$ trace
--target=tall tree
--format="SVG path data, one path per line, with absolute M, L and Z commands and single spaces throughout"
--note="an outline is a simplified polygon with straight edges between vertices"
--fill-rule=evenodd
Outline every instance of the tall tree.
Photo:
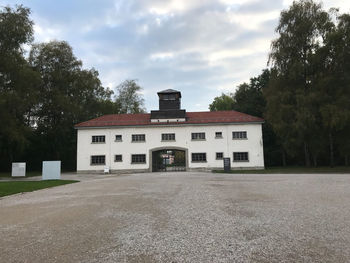
M 144 100 L 141 94 L 139 93 L 142 91 L 142 87 L 137 84 L 136 80 L 125 80 L 120 84 L 116 87 L 117 93 L 116 98 L 115 96 L 115 101 L 119 109 L 119 113 L 141 113 L 145 112 Z
M 116 112 L 117 110 L 111 100 L 112 92 L 111 90 L 103 88 L 98 77 L 98 73 L 95 69 L 88 70 L 82 69 L 82 62 L 75 57 L 71 48 L 67 42 L 61 41 L 52 41 L 48 43 L 38 44 L 33 46 L 30 52 L 29 61 L 32 67 L 41 74 L 42 84 L 38 88 L 40 91 L 40 100 L 36 112 L 36 131 L 37 137 L 40 137 L 40 145 L 41 151 L 45 153 L 46 159 L 62 159 L 64 167 L 72 169 L 75 163 L 76 141 L 76 133 L 74 129 L 74 124 L 103 114 Z
M 315 55 L 322 45 L 327 33 L 333 28 L 333 24 L 328 13 L 322 10 L 321 5 L 316 3 L 311 0 L 301 0 L 292 4 L 288 10 L 282 11 L 279 23 L 275 31 L 280 35 L 277 39 L 272 42 L 272 47 L 270 55 L 270 65 L 272 65 L 272 71 L 271 78 L 268 89 L 265 90 L 265 96 L 267 100 L 267 109 L 266 116 L 281 140 L 289 154 L 296 155 L 301 147 L 304 149 L 305 165 L 310 166 L 310 152 L 312 148 L 319 149 L 319 147 L 311 147 L 315 134 L 321 129 L 319 119 L 319 114 L 318 110 L 319 106 L 318 93 L 315 79 L 316 75 L 315 68 Z
M 24 57 L 23 44 L 30 44 L 33 39 L 33 21 L 29 18 L 30 10 L 22 6 L 16 6 L 15 8 L 5 7 L 0 10 L 0 117 L 1 121 L 0 130 L 0 161 L 1 159 L 0 169 L 9 169 L 9 163 L 20 158 L 21 154 L 25 149 L 31 132 L 30 123 L 32 119 L 32 112 L 38 97 L 38 92 L 34 89 L 40 80 L 40 76 L 31 69 Z
M 331 167 L 335 165 L 334 154 L 336 144 L 345 159 L 346 164 L 350 147 L 349 143 L 350 141 L 350 77 L 350 15 L 346 14 L 340 15 L 336 12 L 336 19 L 337 23 L 335 28 L 328 33 L 325 38 L 325 46 L 318 52 L 317 60 L 319 64 L 317 79 L 317 84 L 319 87 L 319 96 L 321 99 L 320 108 L 320 112 L 323 126 L 329 141 L 330 163 Z

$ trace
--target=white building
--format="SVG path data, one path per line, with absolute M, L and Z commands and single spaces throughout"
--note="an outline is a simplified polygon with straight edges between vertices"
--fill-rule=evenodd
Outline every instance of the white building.
M 202 112 L 188 112 L 180 109 L 181 92 L 173 90 L 166 90 L 158 93 L 159 99 L 159 110 L 144 114 L 123 114 L 107 115 L 75 125 L 78 132 L 77 151 L 77 171 L 103 171 L 106 166 L 112 171 L 159 171 L 209 169 L 223 169 L 223 158 L 230 158 L 231 169 L 255 168 L 260 169 L 264 168 L 262 133 L 263 119 L 234 111 Z

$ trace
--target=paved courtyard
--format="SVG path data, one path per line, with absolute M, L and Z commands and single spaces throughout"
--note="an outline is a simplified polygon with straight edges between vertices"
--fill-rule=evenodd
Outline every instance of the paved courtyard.
M 79 175 L 80 183 L 6 197 L 0 199 L 0 262 L 215 262 L 350 262 L 350 175 L 225 175 L 221 174 L 180 172 L 126 175 Z M 66 175 L 63 177 L 75 179 L 76 175 Z

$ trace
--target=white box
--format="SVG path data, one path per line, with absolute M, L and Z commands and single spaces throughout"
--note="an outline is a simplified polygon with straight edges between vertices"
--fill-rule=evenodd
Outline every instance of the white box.
M 57 180 L 61 179 L 61 161 L 43 161 L 42 170 L 42 180 Z
M 12 163 L 12 172 L 11 176 L 14 177 L 25 177 L 26 171 L 26 163 Z

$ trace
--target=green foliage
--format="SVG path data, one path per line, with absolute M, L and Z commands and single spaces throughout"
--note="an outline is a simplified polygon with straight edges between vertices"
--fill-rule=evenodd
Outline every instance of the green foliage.
M 269 82 L 270 74 L 269 70 L 265 69 L 262 74 L 257 77 L 251 78 L 249 83 L 244 83 L 239 85 L 235 93 L 223 94 L 219 97 L 215 97 L 213 102 L 209 106 L 210 111 L 234 110 L 256 116 L 262 117 L 266 103 L 262 92 Z
M 17 6 L 14 10 L 9 7 L 6 7 L 0 10 L 0 117 L 1 121 L 0 130 L 0 168 L 3 163 L 7 163 L 12 161 L 16 152 L 23 153 L 26 145 L 28 145 L 28 138 L 31 131 L 30 126 L 30 121 L 32 120 L 33 106 L 37 101 L 39 92 L 34 88 L 40 81 L 40 76 L 32 70 L 23 56 L 22 44 L 29 44 L 32 39 L 33 33 L 32 27 L 33 23 L 29 18 L 30 10 L 21 6 Z
M 13 9 L 9 7 L 5 7 L 0 10 L 0 51 L 3 56 L 6 52 L 11 53 L 22 53 L 22 45 L 24 44 L 31 43 L 33 39 L 33 21 L 29 19 L 30 9 L 26 8 L 20 5 Z
M 143 113 L 145 112 L 144 101 L 143 97 L 139 94 L 142 92 L 142 88 L 137 84 L 136 80 L 126 80 L 120 84 L 116 87 L 117 92 L 117 96 L 115 98 L 115 102 L 118 107 L 119 111 L 119 113 L 125 114 L 126 113 Z
M 321 128 L 320 116 L 319 115 L 320 99 L 315 80 L 316 73 L 314 65 L 315 55 L 322 45 L 327 32 L 334 27 L 327 12 L 323 11 L 320 4 L 317 4 L 310 0 L 303 0 L 298 2 L 294 2 L 290 8 L 282 12 L 279 24 L 276 31 L 280 36 L 272 42 L 272 49 L 270 55 L 270 63 L 273 67 L 270 83 L 264 93 L 267 101 L 267 108 L 265 116 L 269 121 L 277 134 L 284 148 L 289 155 L 295 156 L 299 153 L 300 149 L 304 149 L 305 165 L 310 166 L 310 152 L 314 157 L 318 155 L 324 140 L 314 140 L 316 133 L 320 132 Z
M 210 111 L 217 111 L 232 110 L 234 107 L 235 102 L 233 96 L 233 94 L 226 94 L 222 93 L 222 95 L 218 97 L 215 97 L 214 100 L 209 106 Z
M 329 14 L 323 10 L 321 5 L 309 0 L 302 0 L 294 3 L 289 9 L 282 12 L 279 24 L 276 30 L 280 37 L 273 41 L 270 55 L 271 77 L 268 87 L 264 92 L 267 103 L 265 116 L 272 126 L 287 153 L 291 156 L 298 157 L 303 150 L 306 165 L 310 165 L 310 157 L 312 157 L 314 165 L 317 165 L 318 156 L 323 153 L 329 152 L 330 165 L 333 166 L 335 152 L 334 137 L 343 143 L 347 141 L 346 137 L 341 138 L 350 120 L 350 98 L 349 75 L 350 71 L 349 62 L 349 15 L 345 14 L 340 16 L 332 10 Z M 335 13 L 337 23 L 331 18 Z
M 36 126 L 35 133 L 41 138 L 39 144 L 45 155 L 53 159 L 59 159 L 74 169 L 76 146 L 76 133 L 74 129 L 74 125 L 79 122 L 99 116 L 106 113 L 112 113 L 117 110 L 111 100 L 113 92 L 103 87 L 98 77 L 98 72 L 93 69 L 88 70 L 82 69 L 82 63 L 74 55 L 72 49 L 67 42 L 61 41 L 50 41 L 52 42 L 33 45 L 29 57 L 29 62 L 34 70 L 40 74 L 42 82 L 38 88 L 41 94 L 39 103 L 36 107 Z
M 126 81 L 118 87 L 119 95 L 114 103 L 112 99 L 113 91 L 102 86 L 98 73 L 95 69 L 83 69 L 81 61 L 76 58 L 70 45 L 64 41 L 54 41 L 32 45 L 33 35 L 33 21 L 29 18 L 30 10 L 22 6 L 16 6 L 15 8 L 5 7 L 0 10 L 0 117 L 1 121 L 0 130 L 0 170 L 9 170 L 11 162 L 26 160 L 29 169 L 40 169 L 41 161 L 58 159 L 62 160 L 63 170 L 74 170 L 76 155 L 76 132 L 73 125 L 106 114 L 126 112 L 144 112 L 143 99 L 140 94 L 141 88 L 133 81 Z M 25 44 L 31 47 L 29 57 L 25 59 L 23 48 Z

